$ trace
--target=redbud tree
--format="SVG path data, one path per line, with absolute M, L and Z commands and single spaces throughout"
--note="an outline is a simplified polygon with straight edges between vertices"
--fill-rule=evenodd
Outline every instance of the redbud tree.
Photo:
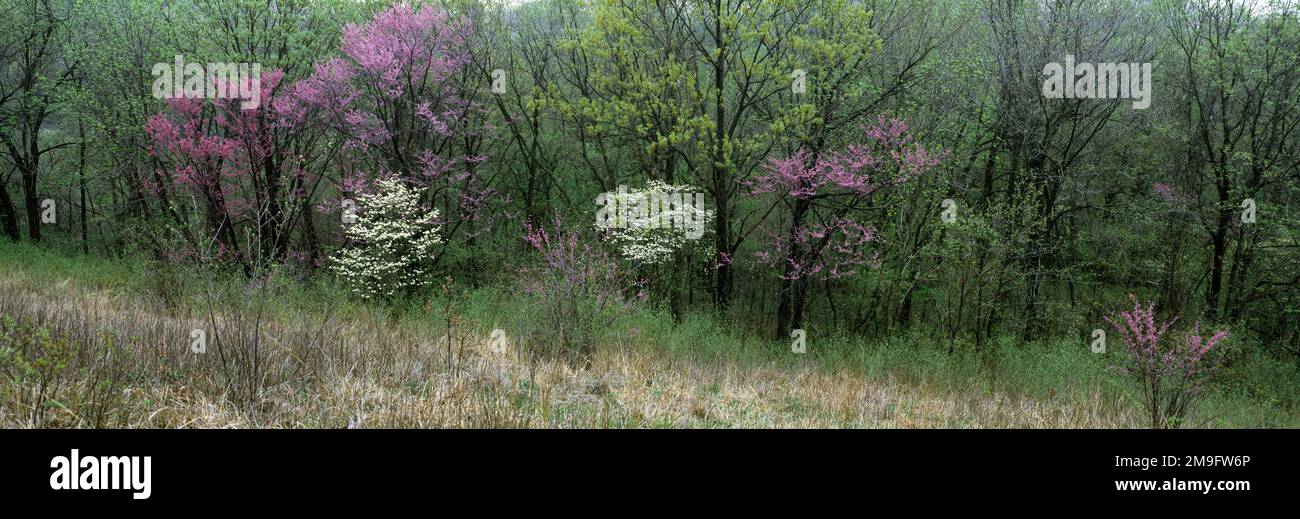
M 876 122 L 863 128 L 863 140 L 840 149 L 817 153 L 802 148 L 789 156 L 770 159 L 757 177 L 747 183 L 752 196 L 774 196 L 773 209 L 782 208 L 783 227 L 769 234 L 767 244 L 754 255 L 762 263 L 778 269 L 779 285 L 776 336 L 783 339 L 791 328 L 801 328 L 810 280 L 829 281 L 855 275 L 862 268 L 876 264 L 867 247 L 879 238 L 876 229 L 863 221 L 860 215 L 874 196 L 937 168 L 943 154 L 926 148 L 917 143 L 903 120 L 880 117 Z
M 592 240 L 582 238 L 577 230 L 567 228 L 557 215 L 549 231 L 545 226 L 524 222 L 524 241 L 540 255 L 540 265 L 527 272 L 524 290 L 535 301 L 530 307 L 536 312 L 532 317 L 533 326 L 526 332 L 530 344 L 554 355 L 566 355 L 577 360 L 588 360 L 599 333 L 610 326 L 618 315 L 629 309 L 633 301 L 645 296 L 620 268 L 615 258 L 600 246 L 593 246 Z
M 1170 338 L 1171 327 L 1178 321 L 1177 317 L 1162 321 L 1155 316 L 1154 303 L 1141 304 L 1136 297 L 1130 294 L 1133 305 L 1131 310 L 1119 312 L 1117 316 L 1105 319 L 1117 331 L 1124 348 L 1114 366 L 1116 370 L 1128 376 L 1135 381 L 1152 428 L 1176 427 L 1182 424 L 1214 374 L 1217 366 L 1213 356 L 1225 348 L 1223 342 L 1230 334 L 1225 330 L 1216 331 L 1208 337 L 1201 336 L 1199 321 L 1188 332 Z
M 485 159 L 474 151 L 484 130 L 482 119 L 483 109 L 464 85 L 469 57 L 466 41 L 472 27 L 434 4 L 417 7 L 400 3 L 376 14 L 368 23 L 347 25 L 342 32 L 340 56 L 316 65 L 312 74 L 293 86 L 290 94 L 277 105 L 291 122 L 327 128 L 342 152 L 335 162 L 344 196 L 352 196 L 373 188 L 373 180 L 393 173 L 419 190 L 422 205 L 438 207 L 444 221 L 444 238 L 459 234 L 467 239 L 486 226 L 474 227 L 494 189 L 476 166 Z
M 285 120 L 273 106 L 280 101 L 283 72 L 276 69 L 246 80 L 260 87 L 260 104 L 250 108 L 241 107 L 242 99 L 236 97 L 209 99 L 178 97 L 167 99 L 167 109 L 149 118 L 144 128 L 149 138 L 149 153 L 157 166 L 144 184 L 147 192 L 162 199 L 161 207 L 191 244 L 219 257 L 244 261 L 254 257 L 270 260 L 280 259 L 288 252 L 293 229 L 302 222 L 321 179 L 307 167 L 317 155 L 305 150 L 303 128 Z M 201 214 L 207 225 L 198 232 L 187 217 L 190 211 Z M 233 84 L 224 88 L 237 92 Z M 254 85 L 240 85 L 245 90 Z M 194 208 L 186 210 L 192 200 Z

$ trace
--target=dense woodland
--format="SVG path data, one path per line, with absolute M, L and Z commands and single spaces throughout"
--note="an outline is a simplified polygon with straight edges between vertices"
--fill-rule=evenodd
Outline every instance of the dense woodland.
M 575 0 L 398 2 L 336 0 L 2 0 L 0 14 L 0 243 L 27 242 L 68 254 L 139 261 L 154 272 L 193 267 L 254 281 L 272 275 L 311 284 L 340 280 L 340 251 L 361 241 L 343 223 L 352 205 L 392 179 L 414 198 L 407 210 L 437 227 L 419 246 L 417 279 L 366 299 L 366 305 L 401 306 L 437 298 L 448 283 L 471 290 L 507 286 L 522 298 L 568 288 L 583 291 L 552 315 L 563 342 L 596 340 L 566 327 L 594 315 L 640 308 L 677 323 L 705 314 L 735 332 L 787 344 L 793 330 L 804 330 L 810 350 L 825 336 L 871 341 L 917 332 L 936 339 L 948 353 L 983 351 L 995 342 L 1017 348 L 1088 347 L 1091 333 L 1136 297 L 1186 328 L 1229 329 L 1236 363 L 1249 356 L 1300 371 L 1300 9 L 1294 2 L 1253 0 Z M 657 183 L 703 192 L 708 218 L 704 236 L 649 260 L 615 247 L 595 222 L 598 196 Z M 1043 95 L 1044 66 L 1068 56 L 1078 63 L 1151 63 L 1150 106 L 1137 110 L 1130 99 L 1056 99 Z M 156 63 L 170 69 L 177 62 L 260 64 L 259 107 L 243 108 L 237 99 L 158 99 Z

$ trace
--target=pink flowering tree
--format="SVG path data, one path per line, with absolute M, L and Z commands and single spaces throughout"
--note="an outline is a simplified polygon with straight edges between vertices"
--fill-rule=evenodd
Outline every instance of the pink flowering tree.
M 1130 293 L 1133 306 L 1131 310 L 1121 312 L 1113 318 L 1107 317 L 1107 321 L 1118 333 L 1124 348 L 1114 368 L 1137 382 L 1152 428 L 1176 427 L 1184 422 L 1189 411 L 1202 394 L 1205 386 L 1214 373 L 1216 365 L 1211 356 L 1224 349 L 1223 341 L 1230 335 L 1226 330 L 1216 331 L 1207 338 L 1201 335 L 1199 322 L 1178 339 L 1167 337 L 1178 317 L 1163 322 L 1155 316 L 1154 303 L 1142 304 Z
M 754 254 L 760 262 L 778 269 L 779 285 L 776 333 L 778 338 L 785 338 L 791 328 L 800 328 L 810 280 L 830 281 L 854 275 L 862 268 L 875 265 L 875 256 L 869 255 L 868 246 L 879 238 L 876 229 L 860 220 L 859 215 L 871 199 L 880 192 L 904 183 L 937 167 L 943 155 L 915 142 L 904 121 L 880 117 L 877 123 L 864 127 L 863 142 L 848 145 L 843 150 L 818 153 L 800 150 L 787 157 L 770 159 L 758 176 L 747 183 L 751 196 L 774 196 L 773 209 L 784 208 L 781 231 L 771 233 L 766 246 Z
M 341 38 L 341 56 L 315 65 L 314 73 L 292 86 L 291 93 L 277 104 L 288 122 L 326 128 L 333 135 L 331 142 L 344 151 L 335 161 L 343 197 L 356 196 L 371 189 L 374 179 L 393 173 L 420 190 L 424 209 L 440 209 L 445 238 L 459 233 L 466 240 L 484 229 L 485 225 L 474 226 L 493 191 L 477 165 L 485 159 L 477 151 L 484 130 L 483 117 L 485 110 L 462 88 L 469 58 L 466 41 L 471 29 L 467 22 L 453 18 L 445 9 L 429 4 L 419 7 L 400 3 L 376 14 L 368 23 L 346 25 Z
M 144 188 L 161 199 L 163 209 L 177 223 L 193 249 L 189 251 L 172 251 L 181 254 L 199 249 L 219 257 L 247 263 L 252 256 L 269 260 L 282 259 L 289 251 L 291 232 L 311 206 L 309 202 L 321 179 L 307 171 L 315 156 L 305 151 L 313 148 L 304 144 L 302 129 L 286 123 L 272 106 L 279 97 L 282 72 L 275 69 L 247 81 L 259 80 L 261 104 L 252 108 L 243 108 L 239 97 L 208 99 L 176 97 L 167 100 L 167 109 L 149 118 L 144 127 L 149 138 L 149 153 L 157 165 Z M 183 207 L 194 201 L 193 211 L 202 214 L 207 226 L 196 233 Z M 222 85 L 234 92 L 237 85 Z M 253 85 L 241 85 L 246 90 Z

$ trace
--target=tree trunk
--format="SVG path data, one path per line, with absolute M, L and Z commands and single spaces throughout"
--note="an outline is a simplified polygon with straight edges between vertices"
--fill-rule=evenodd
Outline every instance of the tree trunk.
M 14 241 L 19 241 L 21 237 L 17 221 L 17 214 L 10 195 L 4 182 L 0 182 L 0 225 L 2 225 L 4 234 Z
M 87 224 L 87 190 L 85 174 L 86 160 L 86 143 L 85 138 L 84 123 L 79 119 L 78 123 L 79 137 L 79 155 L 78 178 L 80 197 L 80 229 L 83 254 L 89 255 L 89 250 Z
M 715 303 L 719 312 L 725 312 L 729 307 L 733 274 L 729 259 L 723 259 L 721 255 L 730 253 L 730 242 L 729 195 L 731 188 L 727 166 L 724 162 L 723 150 L 727 137 L 726 133 L 724 93 L 725 79 L 725 44 L 721 32 L 721 0 L 715 0 L 713 8 L 714 24 L 714 44 L 717 49 L 717 55 L 713 63 L 715 96 L 715 132 L 713 150 L 713 181 L 715 200 L 715 246 L 721 260 L 717 269 L 715 292 Z
M 1228 192 L 1226 184 L 1220 183 L 1218 190 L 1219 194 L 1219 205 L 1216 225 L 1212 235 L 1213 247 L 1213 256 L 1210 275 L 1210 283 L 1207 291 L 1205 315 L 1210 322 L 1217 321 L 1219 301 L 1222 288 L 1222 282 L 1224 266 L 1224 259 L 1227 246 L 1227 237 L 1231 215 L 1231 207 L 1227 204 Z
M 792 211 L 790 226 L 785 241 L 786 258 L 782 258 L 784 262 L 778 293 L 778 308 L 775 331 L 777 341 L 786 338 L 791 328 L 791 323 L 796 329 L 800 324 L 803 307 L 797 296 L 802 274 L 796 271 L 793 265 L 794 260 L 802 264 L 804 259 L 796 239 L 810 206 L 810 202 L 800 199 L 796 201 Z
M 41 238 L 40 202 L 37 197 L 37 162 L 33 162 L 21 165 L 19 168 L 23 181 L 24 198 L 26 209 L 29 239 L 34 242 L 39 242 Z

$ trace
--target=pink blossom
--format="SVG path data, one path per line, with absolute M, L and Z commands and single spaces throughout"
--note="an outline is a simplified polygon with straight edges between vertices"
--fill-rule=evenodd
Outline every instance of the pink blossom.
M 745 183 L 751 196 L 774 194 L 792 208 L 788 228 L 779 232 L 768 231 L 769 245 L 754 255 L 761 263 L 781 267 L 781 279 L 792 280 L 815 275 L 834 279 L 855 275 L 859 266 L 877 265 L 878 255 L 867 253 L 868 244 L 878 239 L 876 230 L 859 222 L 850 214 L 881 190 L 897 186 L 937 167 L 947 152 L 934 152 L 915 142 L 903 120 L 881 116 L 874 124 L 863 127 L 863 142 L 847 145 L 843 150 L 815 153 L 801 149 L 786 157 L 772 157 L 755 178 Z

